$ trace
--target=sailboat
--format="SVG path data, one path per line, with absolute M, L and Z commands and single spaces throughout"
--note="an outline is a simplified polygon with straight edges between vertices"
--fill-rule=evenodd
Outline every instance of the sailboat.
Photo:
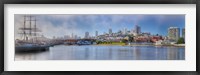
M 22 28 L 20 28 L 18 29 L 22 31 L 23 32 L 19 34 L 22 34 L 23 39 L 21 40 L 15 40 L 15 50 L 18 51 L 38 51 L 49 50 L 49 46 L 46 44 L 40 43 L 37 39 L 37 32 L 41 32 L 40 31 L 37 27 L 36 29 L 36 18 L 33 16 L 26 16 L 25 14 L 24 19 L 24 24 Z M 27 21 L 30 21 L 28 22 L 29 24 L 28 28 L 27 26 Z M 32 25 L 33 23 L 31 22 L 34 22 L 34 28 Z M 27 19 L 28 18 L 30 19 Z

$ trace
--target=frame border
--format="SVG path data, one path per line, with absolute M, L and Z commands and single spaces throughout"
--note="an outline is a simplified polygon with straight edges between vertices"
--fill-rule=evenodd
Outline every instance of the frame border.
M 198 20 L 200 16 L 198 12 L 199 12 L 200 8 L 200 2 L 199 0 L 195 1 L 197 0 L 83 0 L 65 0 L 67 1 L 61 0 L 1 0 L 0 3 L 0 12 L 1 10 L 0 19 L 0 31 L 1 29 L 0 36 L 0 70 L 0 74 L 5 75 L 56 75 L 54 74 L 62 75 L 71 74 L 76 75 L 80 75 L 84 74 L 89 75 L 100 75 L 104 74 L 106 75 L 110 74 L 117 75 L 130 75 L 134 74 L 147 75 L 198 75 L 199 69 L 199 65 L 197 64 L 196 72 L 194 71 L 161 71 L 157 72 L 157 71 L 150 72 L 150 71 L 141 72 L 136 71 L 132 72 L 131 71 L 127 72 L 115 72 L 117 71 L 113 72 L 108 71 L 104 72 L 78 72 L 60 71 L 52 71 L 54 72 L 46 71 L 9 71 L 4 71 L 4 43 L 3 43 L 5 36 L 4 38 L 4 33 L 7 33 L 5 32 L 4 31 L 4 4 L 196 4 L 197 8 L 196 14 L 197 24 L 197 35 L 200 31 L 198 29 L 199 27 L 198 26 L 200 21 L 198 21 Z M 199 63 L 199 55 L 198 55 L 200 51 L 197 50 L 196 53 L 197 56 L 196 63 Z M 196 44 L 198 45 L 198 43 L 200 40 L 197 39 L 197 40 Z M 199 37 L 198 34 L 196 37 L 198 38 Z M 198 46 L 197 47 L 196 49 L 198 49 Z

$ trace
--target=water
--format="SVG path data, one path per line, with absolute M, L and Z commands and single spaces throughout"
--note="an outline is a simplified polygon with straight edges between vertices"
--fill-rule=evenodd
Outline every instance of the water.
M 132 46 L 134 47 L 126 46 L 106 46 L 88 45 L 81 46 L 73 45 L 69 46 L 65 45 L 57 45 L 59 46 L 49 47 L 51 48 L 47 51 L 33 52 L 16 52 L 15 55 L 15 60 L 185 60 L 185 48 L 183 47 L 164 47 L 146 46 Z

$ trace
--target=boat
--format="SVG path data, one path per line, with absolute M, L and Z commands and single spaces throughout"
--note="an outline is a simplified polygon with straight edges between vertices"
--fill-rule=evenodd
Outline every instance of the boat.
M 15 40 L 15 51 L 40 51 L 49 50 L 49 47 L 52 45 L 43 42 L 39 42 L 37 39 L 37 37 L 36 32 L 40 32 L 41 31 L 37 28 L 36 27 L 36 17 L 35 19 L 31 19 L 34 17 L 32 16 L 24 16 L 24 24 L 22 28 L 18 28 L 23 31 L 21 32 L 23 33 L 19 33 L 22 34 L 23 37 L 20 41 L 19 39 Z M 26 23 L 27 19 L 26 18 L 28 17 L 29 18 L 30 26 L 27 27 Z M 34 24 L 35 24 L 33 28 L 31 25 L 32 23 L 30 22 L 35 22 Z
M 45 45 L 41 45 L 33 44 L 23 44 L 25 45 L 16 46 L 15 49 L 17 51 L 42 51 L 49 50 L 49 46 Z
M 89 41 L 87 41 L 81 40 L 76 43 L 79 45 L 89 45 L 93 44 Z

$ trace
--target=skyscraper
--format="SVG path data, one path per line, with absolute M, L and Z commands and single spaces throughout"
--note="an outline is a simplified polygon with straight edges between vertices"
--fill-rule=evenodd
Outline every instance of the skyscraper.
M 85 32 L 85 38 L 89 38 L 89 32 Z
M 112 29 L 109 29 L 109 34 L 111 37 L 112 33 Z
M 77 39 L 79 37 L 76 35 L 74 35 L 74 39 Z
M 98 32 L 97 30 L 95 35 L 98 36 Z
M 141 33 L 141 27 L 137 25 L 136 24 L 135 29 L 136 33 L 139 34 Z
M 127 28 L 124 28 L 123 33 L 123 34 L 127 34 Z
M 134 34 L 137 35 L 141 33 L 141 27 L 137 25 L 135 25 Z
M 170 40 L 174 41 L 178 41 L 178 40 L 180 37 L 180 28 L 176 27 L 172 27 L 168 28 L 168 36 Z
M 109 34 L 112 34 L 112 29 L 109 29 Z
M 73 32 L 71 35 L 72 40 L 74 37 Z
M 182 31 L 182 36 L 185 40 L 185 28 L 183 28 Z

